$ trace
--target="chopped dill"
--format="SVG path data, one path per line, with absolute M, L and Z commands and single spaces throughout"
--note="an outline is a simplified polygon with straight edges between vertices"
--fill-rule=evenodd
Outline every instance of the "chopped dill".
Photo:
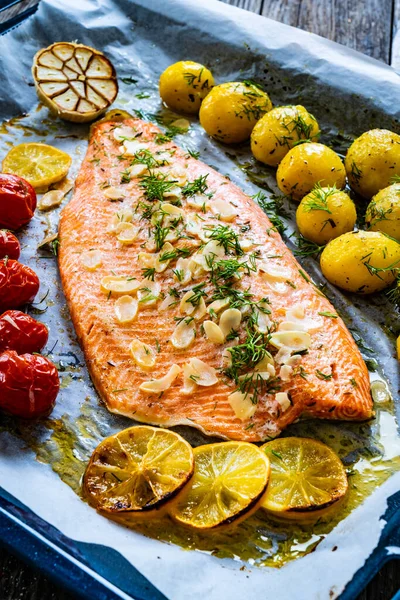
M 309 212 L 313 210 L 325 211 L 329 214 L 333 214 L 332 213 L 328 206 L 328 198 L 338 192 L 337 186 L 327 186 L 323 188 L 320 183 L 317 183 L 312 190 L 307 196 L 307 198 L 303 201 L 302 205 L 304 212 Z
M 216 227 L 205 227 L 204 229 L 209 232 L 208 236 L 210 240 L 216 240 L 220 246 L 224 248 L 226 254 L 235 254 L 239 256 L 243 255 L 244 253 L 240 245 L 239 238 L 235 231 L 228 226 L 224 225 L 219 225 Z
M 204 175 L 201 175 L 192 182 L 187 183 L 182 190 L 183 195 L 187 197 L 193 196 L 197 194 L 201 194 L 205 193 L 208 188 L 207 181 L 208 174 Z

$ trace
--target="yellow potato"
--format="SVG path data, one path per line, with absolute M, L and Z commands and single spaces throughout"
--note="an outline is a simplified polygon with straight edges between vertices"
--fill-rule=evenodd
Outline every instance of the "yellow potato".
M 400 269 L 400 244 L 379 232 L 358 231 L 345 234 L 331 241 L 322 252 L 320 262 L 322 273 L 331 283 L 347 291 L 363 294 L 369 294 L 383 289 L 393 283 L 396 277 L 396 269 Z
M 296 213 L 296 219 L 298 228 L 301 234 L 307 239 L 319 245 L 323 245 L 335 238 L 345 233 L 353 230 L 357 217 L 355 205 L 349 196 L 343 191 L 338 190 L 336 187 L 323 187 L 316 185 L 312 191 L 302 199 Z
M 224 83 L 214 87 L 202 104 L 200 111 L 200 123 L 208 134 L 219 141 L 229 144 L 242 142 L 248 139 L 257 121 L 266 113 L 272 109 L 272 104 L 270 98 L 261 88 L 249 81 Z
M 400 183 L 395 183 L 382 190 L 375 195 L 368 206 L 365 217 L 367 228 L 373 231 L 380 231 L 400 241 Z
M 396 175 L 400 175 L 400 135 L 387 130 L 374 129 L 366 132 L 354 141 L 348 150 L 345 160 L 345 165 L 349 182 L 353 189 L 362 196 L 369 199 L 382 189 L 388 186 L 392 182 L 392 178 Z
M 309 193 L 317 183 L 323 186 L 335 185 L 339 189 L 343 188 L 345 184 L 346 175 L 344 167 L 340 158 L 333 150 L 322 144 L 311 142 L 308 142 L 297 145 L 288 152 L 279 165 L 276 176 L 279 189 L 286 195 L 291 195 L 293 199 L 299 200 Z
M 318 141 L 320 131 L 319 126 L 315 118 L 302 106 L 299 105 L 297 106 L 283 106 L 274 108 L 263 116 L 256 124 L 251 135 L 251 149 L 254 156 L 257 160 L 270 166 L 277 166 L 292 147 L 300 140 Z
M 181 61 L 171 65 L 161 74 L 159 82 L 159 93 L 164 103 L 173 110 L 190 114 L 197 114 L 204 99 L 214 85 L 214 79 L 209 69 L 198 63 L 191 61 Z

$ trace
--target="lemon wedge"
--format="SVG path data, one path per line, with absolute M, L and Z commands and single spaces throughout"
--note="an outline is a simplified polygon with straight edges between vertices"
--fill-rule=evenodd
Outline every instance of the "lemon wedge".
M 268 457 L 271 463 L 271 477 L 267 492 L 261 506 L 268 511 L 280 516 L 299 519 L 316 514 L 342 499 L 346 494 L 348 487 L 346 472 L 340 459 L 328 446 L 316 440 L 307 438 L 288 437 L 274 440 L 265 444 L 261 448 Z
M 90 504 L 98 510 L 117 515 L 156 509 L 180 490 L 192 476 L 194 468 L 193 448 L 179 435 L 171 431 L 148 426 L 133 426 L 103 440 L 92 454 L 83 479 L 83 490 Z
M 88 46 L 72 43 L 58 42 L 38 52 L 34 58 L 32 69 L 36 90 L 40 100 L 52 111 L 65 120 L 82 123 L 91 121 L 103 114 L 115 100 L 118 92 L 118 87 L 115 69 L 109 59 L 102 53 Z
M 39 143 L 25 143 L 13 147 L 4 158 L 2 165 L 2 171 L 6 173 L 11 173 L 19 176 L 26 180 L 35 188 L 45 188 L 51 184 L 61 181 L 67 174 L 71 165 L 71 157 L 64 152 L 52 146 Z
M 210 529 L 248 516 L 257 509 L 268 483 L 270 469 L 268 457 L 257 447 L 249 443 L 232 441 L 212 444 L 201 446 L 194 449 L 195 465 L 193 477 L 185 488 L 172 504 L 169 513 L 179 523 L 198 530 Z

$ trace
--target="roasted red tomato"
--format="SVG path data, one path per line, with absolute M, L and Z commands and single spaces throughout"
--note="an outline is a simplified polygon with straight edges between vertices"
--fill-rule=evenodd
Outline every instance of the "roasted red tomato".
M 20 253 L 20 245 L 18 239 L 9 231 L 0 229 L 0 259 L 7 257 L 11 259 L 18 260 Z
M 15 230 L 20 228 L 25 225 L 32 219 L 37 204 L 36 193 L 33 187 L 25 180 L 15 175 L 10 174 L 0 173 L 0 227 Z
M 24 418 L 30 419 L 48 415 L 54 406 L 59 389 L 59 379 L 57 370 L 53 363 L 46 358 L 40 355 L 25 354 L 20 356 L 14 351 L 9 350 L 0 355 L 0 408 L 9 413 Z
M 48 331 L 45 325 L 37 321 L 30 316 L 18 310 L 10 310 L 0 315 L 0 353 L 9 350 L 14 350 L 19 354 L 40 352 L 47 342 L 48 338 Z
M 39 280 L 35 272 L 31 269 L 15 260 L 5 259 L 0 260 L 0 313 L 11 308 L 15 308 L 30 302 L 34 299 L 39 289 Z

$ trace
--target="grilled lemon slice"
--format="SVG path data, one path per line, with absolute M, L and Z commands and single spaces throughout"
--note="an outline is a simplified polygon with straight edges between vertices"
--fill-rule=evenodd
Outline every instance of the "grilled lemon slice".
M 195 468 L 192 447 L 178 434 L 168 430 L 147 426 L 133 426 L 107 438 L 95 449 L 86 470 L 83 481 L 83 489 L 90 504 L 98 510 L 120 516 L 158 508 L 185 485 L 192 475 Z
M 326 445 L 316 440 L 307 438 L 288 437 L 274 440 L 265 444 L 261 448 L 268 457 L 271 463 L 271 477 L 267 492 L 261 506 L 268 511 L 284 517 L 300 518 L 320 513 L 343 498 L 347 492 L 348 484 L 346 473 L 342 463 L 338 456 Z
M 102 53 L 88 46 L 73 43 L 59 42 L 39 51 L 35 56 L 32 68 L 32 72 L 39 99 L 55 113 L 65 120 L 76 122 L 90 122 L 105 112 L 114 101 L 118 92 L 118 87 L 115 69 L 109 59 Z
M 194 475 L 186 487 L 171 505 L 170 514 L 175 520 L 182 524 L 198 530 L 210 529 L 223 524 L 227 524 L 241 517 L 247 516 L 257 508 L 267 486 L 270 470 L 269 461 L 265 454 L 257 447 L 249 443 L 232 441 L 201 446 L 194 449 L 195 463 Z
M 3 172 L 17 175 L 25 179 L 35 188 L 45 188 L 51 184 L 61 181 L 66 176 L 71 165 L 71 157 L 64 152 L 52 146 L 39 143 L 25 143 L 16 146 L 11 149 L 4 159 L 2 165 Z

